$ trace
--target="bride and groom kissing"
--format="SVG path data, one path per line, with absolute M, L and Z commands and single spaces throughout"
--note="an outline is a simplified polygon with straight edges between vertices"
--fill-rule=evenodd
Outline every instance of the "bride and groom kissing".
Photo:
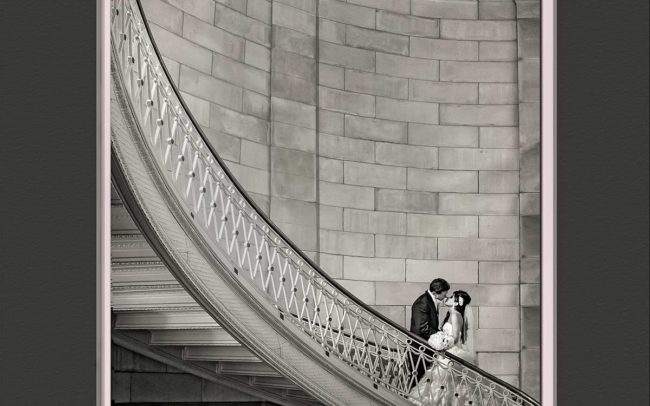
M 450 353 L 471 363 L 475 363 L 476 354 L 474 348 L 474 316 L 470 306 L 471 298 L 467 292 L 458 290 L 449 295 L 450 285 L 445 279 L 437 278 L 431 282 L 428 290 L 414 301 L 412 308 L 410 332 L 426 340 L 433 349 Z M 448 359 L 439 358 L 428 366 L 421 362 L 416 369 L 417 380 L 412 382 L 413 386 L 409 395 L 409 399 L 417 404 L 430 406 L 451 404 L 450 395 L 454 392 L 455 401 L 459 402 L 458 396 L 466 397 L 466 394 L 459 394 L 459 389 L 451 391 L 449 387 L 450 372 L 446 364 Z M 441 326 L 440 321 L 440 310 L 443 305 L 449 308 Z M 434 352 L 430 351 L 428 355 L 432 356 Z

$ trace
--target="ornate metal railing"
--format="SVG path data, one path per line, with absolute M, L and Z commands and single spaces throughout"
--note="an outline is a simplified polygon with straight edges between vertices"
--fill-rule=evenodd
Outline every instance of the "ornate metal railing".
M 277 316 L 298 326 L 308 337 L 321 345 L 328 356 L 336 356 L 367 377 L 376 385 L 380 385 L 406 398 L 434 396 L 449 398 L 444 404 L 507 405 L 536 405 L 540 404 L 524 393 L 451 354 L 434 351 L 423 340 L 400 327 L 364 304 L 334 281 L 296 247 L 263 213 L 247 195 L 209 143 L 181 98 L 163 63 L 137 0 L 113 0 L 111 29 L 113 68 L 126 93 L 148 149 L 173 192 L 215 252 L 226 253 L 236 265 L 234 272 L 256 288 L 277 309 Z M 417 385 L 417 368 L 432 367 L 437 371 L 436 385 Z M 410 393 L 413 387 L 420 388 L 417 396 Z

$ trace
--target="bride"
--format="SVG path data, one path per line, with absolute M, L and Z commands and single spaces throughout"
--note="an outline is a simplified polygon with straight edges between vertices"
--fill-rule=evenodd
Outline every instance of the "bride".
M 467 292 L 459 290 L 453 293 L 453 306 L 446 315 L 441 331 L 431 335 L 428 341 L 433 348 L 440 351 L 444 350 L 471 363 L 475 363 L 476 354 L 474 350 L 474 323 L 472 310 L 469 305 L 471 298 Z M 434 360 L 432 365 L 409 394 L 409 399 L 417 405 L 426 406 L 469 405 L 473 403 L 466 383 L 461 383 L 460 376 L 454 376 L 449 364 L 451 360 L 443 356 L 439 356 Z

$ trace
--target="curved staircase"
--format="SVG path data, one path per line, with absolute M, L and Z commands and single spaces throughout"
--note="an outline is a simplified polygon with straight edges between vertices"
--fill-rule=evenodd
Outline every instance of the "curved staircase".
M 445 390 L 454 391 L 461 386 L 472 393 L 475 405 L 539 405 L 533 398 L 450 354 L 433 352 L 425 342 L 379 314 L 342 288 L 299 250 L 253 203 L 207 141 L 172 82 L 153 41 L 139 3 L 132 0 L 112 1 L 112 176 L 122 202 L 116 204 L 114 224 L 128 224 L 121 203 L 141 233 L 113 231 L 113 309 L 115 314 L 113 340 L 117 344 L 206 379 L 222 383 L 279 404 L 377 405 L 409 405 L 408 393 L 416 378 L 414 372 L 418 365 L 436 363 L 446 366 L 449 385 Z

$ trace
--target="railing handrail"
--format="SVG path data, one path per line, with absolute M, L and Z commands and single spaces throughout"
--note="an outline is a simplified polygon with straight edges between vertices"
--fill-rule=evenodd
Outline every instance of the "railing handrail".
M 383 323 L 408 337 L 414 342 L 426 348 L 431 348 L 426 340 L 399 325 L 368 305 L 342 286 L 302 251 L 268 216 L 255 202 L 233 174 L 209 141 L 205 134 L 182 97 L 178 88 L 172 79 L 157 45 L 155 41 L 140 0 L 134 0 L 142 17 L 141 22 L 146 31 L 150 45 L 158 60 L 156 61 L 162 69 L 169 85 L 176 98 L 181 105 L 184 113 L 188 118 L 212 156 L 226 175 L 229 181 L 234 185 L 238 192 L 261 219 L 267 225 L 292 249 L 294 253 L 328 283 L 365 311 L 374 316 Z M 517 397 L 534 405 L 540 405 L 537 401 L 521 390 L 455 355 L 444 351 L 444 356 L 479 375 L 496 383 Z

